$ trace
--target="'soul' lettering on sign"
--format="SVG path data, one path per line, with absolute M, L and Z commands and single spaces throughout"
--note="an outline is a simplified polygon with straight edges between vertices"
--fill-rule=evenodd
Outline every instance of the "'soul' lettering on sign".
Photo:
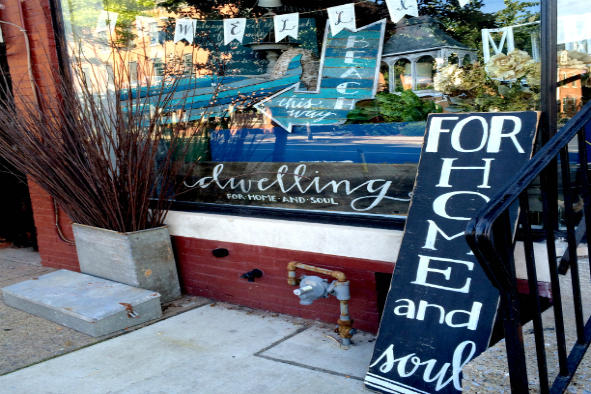
M 386 303 L 374 352 L 365 381 L 366 388 L 383 393 L 459 393 L 461 389 L 461 373 L 463 366 L 487 348 L 495 318 L 499 296 L 498 291 L 492 286 L 467 245 L 464 236 L 466 223 L 521 166 L 530 158 L 538 120 L 537 112 L 512 112 L 452 115 L 442 114 L 430 115 L 402 244 Z

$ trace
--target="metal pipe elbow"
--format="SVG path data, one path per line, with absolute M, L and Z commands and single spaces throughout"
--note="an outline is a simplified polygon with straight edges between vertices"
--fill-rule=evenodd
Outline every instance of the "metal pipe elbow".
M 338 280 L 340 282 L 345 282 L 347 281 L 346 277 L 344 273 L 339 271 L 332 271 L 331 274 L 331 276 Z

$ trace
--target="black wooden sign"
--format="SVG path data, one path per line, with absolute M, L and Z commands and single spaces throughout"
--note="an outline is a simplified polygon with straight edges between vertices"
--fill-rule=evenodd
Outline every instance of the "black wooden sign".
M 467 245 L 464 236 L 466 223 L 510 178 L 530 158 L 538 120 L 537 112 L 509 112 L 511 113 L 444 114 L 430 115 L 402 244 L 394 272 L 373 355 L 365 382 L 366 389 L 384 393 L 457 393 L 461 391 L 461 370 L 466 363 L 484 351 L 488 345 L 497 308 L 499 293 L 491 284 Z

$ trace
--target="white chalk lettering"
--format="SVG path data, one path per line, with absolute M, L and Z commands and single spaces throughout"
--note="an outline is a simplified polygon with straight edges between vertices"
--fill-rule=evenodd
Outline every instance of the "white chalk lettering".
M 457 191 L 444 194 L 436 198 L 433 203 L 433 210 L 436 214 L 445 218 L 456 220 L 470 220 L 470 217 L 452 217 L 447 214 L 446 209 L 447 201 L 452 197 L 456 195 L 460 195 L 464 194 L 471 195 L 477 195 L 483 198 L 487 203 L 490 199 L 486 196 L 478 192 L 462 191 Z
M 354 94 L 359 92 L 360 91 L 348 92 L 347 93 L 348 86 L 349 84 L 356 85 L 360 85 L 360 83 L 356 82 L 345 82 L 340 84 L 339 84 L 336 89 L 340 94 Z
M 429 224 L 425 245 L 422 248 L 424 249 L 437 250 L 435 247 L 435 243 L 437 238 L 437 234 L 442 235 L 446 240 L 450 241 L 454 239 L 464 235 L 464 231 L 461 232 L 452 236 L 449 236 L 439 228 L 433 220 L 426 220 Z M 472 250 L 466 254 L 473 255 Z
M 347 99 L 342 97 L 338 97 L 336 102 L 335 105 L 334 109 L 339 110 L 346 109 L 353 110 L 357 101 L 358 100 L 351 99 Z M 346 105 L 349 108 L 345 108 Z
M 471 278 L 467 278 L 465 284 L 460 288 L 454 288 L 435 284 L 427 282 L 428 273 L 436 273 L 444 276 L 445 280 L 449 281 L 450 280 L 452 268 L 449 266 L 444 270 L 432 268 L 429 266 L 430 260 L 461 264 L 466 265 L 469 271 L 472 271 L 474 267 L 474 262 L 459 260 L 444 258 L 419 255 L 419 261 L 417 271 L 416 280 L 410 283 L 435 288 L 456 292 L 465 293 L 469 293 Z
M 366 44 L 361 48 L 367 48 L 370 44 L 361 36 L 349 36 L 347 40 L 346 48 L 354 48 L 357 43 L 361 43 Z
M 451 144 L 454 149 L 459 152 L 467 152 L 465 153 L 480 151 L 485 145 L 487 140 L 488 134 L 488 123 L 483 117 L 479 116 L 469 116 L 456 124 L 452 132 L 451 139 Z M 465 125 L 474 120 L 480 121 L 482 125 L 482 136 L 481 141 L 479 147 L 472 149 L 464 149 L 461 145 L 460 141 L 461 135 Z M 470 130 L 471 134 L 475 132 L 472 127 Z
M 522 122 L 520 118 L 515 116 L 496 116 L 492 118 L 491 125 L 490 136 L 487 148 L 487 152 L 499 153 L 501 138 L 509 137 L 512 141 L 519 153 L 525 153 L 515 136 L 521 131 L 522 126 Z M 502 134 L 503 126 L 506 120 L 514 122 L 514 128 L 512 132 L 507 134 Z
M 351 67 L 351 68 L 341 75 L 341 78 L 347 78 L 351 76 L 355 76 L 359 79 L 362 79 L 362 77 L 359 73 L 355 67 Z
M 405 316 L 410 319 L 414 319 L 415 317 L 415 307 L 414 302 L 408 299 L 400 299 L 394 302 L 397 302 L 395 303 L 402 302 L 406 302 L 406 305 L 400 305 L 394 308 L 394 314 L 398 315 L 399 316 Z
M 360 63 L 355 62 L 356 56 L 356 54 L 362 54 L 366 52 L 364 51 L 347 51 L 345 54 L 345 58 L 344 63 L 347 64 L 362 64 Z M 360 59 L 363 56 L 359 56 Z
M 286 182 L 286 176 L 289 171 L 288 165 L 283 165 L 278 168 L 275 179 L 271 182 L 268 178 L 262 178 L 257 181 L 243 175 L 232 177 L 223 178 L 222 173 L 224 169 L 224 164 L 218 164 L 213 169 L 212 177 L 202 177 L 192 184 L 185 181 L 184 185 L 189 188 L 199 187 L 204 188 L 214 185 L 221 189 L 228 189 L 232 190 L 239 188 L 244 193 L 248 193 L 252 188 L 261 191 L 266 191 L 274 186 L 279 189 L 281 193 L 296 192 L 303 194 L 311 193 L 322 194 L 325 190 L 337 195 L 343 193 L 347 196 L 365 190 L 370 195 L 363 195 L 352 200 L 349 207 L 356 211 L 368 211 L 375 207 L 384 200 L 410 201 L 410 198 L 403 198 L 391 197 L 386 195 L 393 182 L 382 179 L 374 179 L 363 182 L 354 187 L 349 180 L 330 180 L 322 183 L 321 176 L 316 176 L 311 179 L 305 175 L 307 167 L 305 164 L 298 165 L 292 173 L 293 183 Z M 340 205 L 332 198 L 315 198 L 313 203 L 327 203 L 335 205 Z M 307 199 L 297 201 L 284 197 L 282 202 L 296 202 L 301 203 Z M 361 202 L 364 202 L 369 199 L 367 206 L 361 206 Z
M 427 144 L 425 152 L 438 152 L 439 137 L 441 133 L 447 133 L 451 130 L 442 128 L 442 121 L 454 121 L 459 119 L 459 117 L 434 117 L 431 121 L 429 128 L 429 132 Z
M 482 184 L 477 186 L 477 188 L 491 188 L 488 184 L 490 174 L 491 166 L 491 162 L 496 159 L 482 159 L 485 163 L 484 167 L 453 167 L 453 162 L 458 158 L 442 158 L 443 162 L 441 169 L 441 173 L 439 183 L 435 187 L 452 187 L 449 183 L 450 176 L 451 174 L 451 170 L 483 170 L 483 180 Z
M 423 361 L 413 353 L 403 357 L 395 358 L 394 351 L 394 345 L 390 345 L 375 362 L 370 365 L 370 368 L 376 366 L 385 358 L 385 360 L 379 369 L 382 373 L 388 373 L 398 364 L 396 370 L 401 377 L 407 377 L 415 373 L 419 367 L 424 365 L 423 380 L 430 383 L 437 380 L 435 390 L 439 391 L 453 381 L 453 384 L 456 390 L 462 390 L 460 377 L 462 369 L 472 358 L 476 351 L 476 344 L 471 341 L 464 341 L 458 345 L 454 351 L 451 363 L 446 363 L 442 364 L 440 371 L 433 376 L 432 374 L 438 361 L 434 359 Z M 406 372 L 409 360 L 414 366 L 410 372 Z M 448 379 L 444 380 L 449 370 L 450 364 L 452 368 L 451 375 Z M 466 349 L 468 349 L 468 354 L 464 355 Z

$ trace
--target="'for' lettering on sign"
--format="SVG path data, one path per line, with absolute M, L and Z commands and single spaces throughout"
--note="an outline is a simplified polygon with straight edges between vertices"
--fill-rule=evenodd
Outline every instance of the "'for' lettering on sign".
M 491 284 L 467 245 L 464 236 L 466 222 L 530 159 L 538 120 L 537 112 L 513 112 L 509 113 L 447 114 L 430 115 L 403 239 L 387 299 L 374 352 L 365 381 L 366 388 L 383 393 L 457 393 L 461 391 L 461 372 L 463 365 L 487 349 L 497 308 L 499 293 Z

